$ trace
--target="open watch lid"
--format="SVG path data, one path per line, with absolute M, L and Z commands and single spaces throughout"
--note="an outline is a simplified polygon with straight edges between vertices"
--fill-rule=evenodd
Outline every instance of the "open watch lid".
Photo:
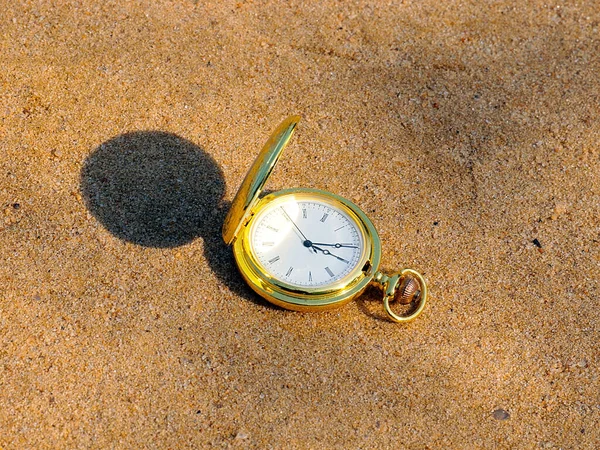
M 232 203 L 223 225 L 222 234 L 224 241 L 228 245 L 234 241 L 239 231 L 249 218 L 253 207 L 256 203 L 261 192 L 278 159 L 291 137 L 301 116 L 290 116 L 279 125 L 271 135 L 265 144 L 249 170 L 238 191 Z

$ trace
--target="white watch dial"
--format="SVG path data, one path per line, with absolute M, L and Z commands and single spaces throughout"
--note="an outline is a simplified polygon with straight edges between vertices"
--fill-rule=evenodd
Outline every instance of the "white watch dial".
M 264 207 L 255 218 L 250 233 L 251 247 L 256 257 L 266 272 L 274 278 L 290 285 L 301 287 L 324 287 L 335 284 L 355 269 L 360 262 L 364 247 L 364 238 L 356 221 L 344 211 L 324 201 L 316 199 L 300 199 L 292 198 L 280 202 L 278 201 Z

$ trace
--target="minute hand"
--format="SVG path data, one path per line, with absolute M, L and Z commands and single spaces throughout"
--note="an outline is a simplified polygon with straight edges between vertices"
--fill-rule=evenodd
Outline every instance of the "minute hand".
M 321 251 L 323 254 L 332 256 L 341 261 L 346 262 L 344 263 L 349 263 L 349 261 L 343 258 L 329 252 L 329 250 L 323 249 L 312 244 L 311 247 L 316 250 Z
M 338 248 L 357 248 L 359 247 L 351 244 L 345 244 L 337 243 L 333 244 L 325 243 L 313 243 L 313 245 L 326 246 L 328 246 Z

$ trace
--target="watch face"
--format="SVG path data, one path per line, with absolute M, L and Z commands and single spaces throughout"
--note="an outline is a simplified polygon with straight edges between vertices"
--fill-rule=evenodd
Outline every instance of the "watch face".
M 337 284 L 351 273 L 362 263 L 365 245 L 364 233 L 356 219 L 340 205 L 324 196 L 296 195 L 292 194 L 281 197 L 265 205 L 256 215 L 250 229 L 250 245 L 256 259 L 268 275 L 286 284 L 303 288 L 326 288 Z

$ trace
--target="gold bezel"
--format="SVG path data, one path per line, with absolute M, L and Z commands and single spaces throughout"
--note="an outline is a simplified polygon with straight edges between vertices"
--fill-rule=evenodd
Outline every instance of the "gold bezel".
M 332 193 L 316 189 L 299 188 L 282 190 L 265 196 L 254 205 L 248 219 L 238 234 L 233 244 L 233 252 L 241 274 L 254 291 L 272 303 L 288 309 L 304 311 L 323 310 L 341 306 L 362 293 L 378 270 L 381 254 L 381 246 L 379 237 L 372 223 L 362 211 L 350 201 Z M 359 263 L 351 272 L 332 286 L 303 288 L 287 284 L 270 276 L 265 270 L 255 256 L 250 243 L 250 232 L 253 220 L 263 208 L 275 201 L 281 201 L 290 196 L 305 198 L 321 199 L 344 211 L 358 224 L 364 243 L 364 248 Z

